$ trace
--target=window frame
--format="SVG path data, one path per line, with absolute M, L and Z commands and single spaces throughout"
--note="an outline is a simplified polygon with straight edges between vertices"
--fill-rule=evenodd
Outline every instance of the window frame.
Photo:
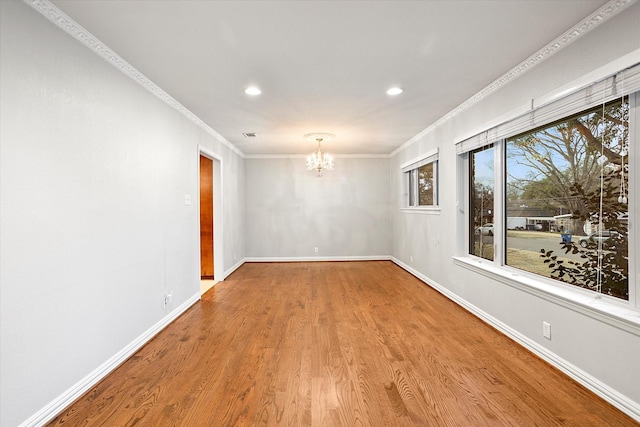
M 497 247 L 495 239 L 501 237 L 495 233 L 496 227 L 496 212 L 500 212 L 496 208 L 496 194 L 501 194 L 496 187 L 502 185 L 495 181 L 496 175 L 496 151 L 500 148 L 495 144 L 491 143 L 489 144 L 472 150 L 468 153 L 471 155 L 485 151 L 490 149 L 493 150 L 493 161 L 492 166 L 494 169 L 493 184 L 491 191 L 493 194 L 493 202 L 491 206 L 486 206 L 486 210 L 490 213 L 493 212 L 491 223 L 494 225 L 494 231 L 491 236 L 493 243 L 493 251 L 492 258 L 487 258 L 473 254 L 471 246 L 475 244 L 476 225 L 474 219 L 474 214 L 471 209 L 472 206 L 470 198 L 476 192 L 472 190 L 471 185 L 475 180 L 471 173 L 472 163 L 472 159 L 469 157 L 468 172 L 468 180 L 467 184 L 468 192 L 467 196 L 469 209 L 468 222 L 468 254 L 488 261 L 495 260 Z M 483 235 L 480 231 L 480 244 L 482 244 Z M 479 227 L 485 226 L 481 220 Z M 480 208 L 484 210 L 485 207 Z
M 439 169 L 438 148 L 426 152 L 417 158 L 404 163 L 400 166 L 402 177 L 402 187 L 401 191 L 402 197 L 401 211 L 407 213 L 440 213 L 439 198 Z M 419 205 L 419 170 L 422 166 L 433 164 L 433 199 L 434 203 L 430 205 Z
M 629 299 L 625 300 L 552 279 L 507 265 L 505 259 L 506 243 L 506 139 L 513 135 L 531 130 L 538 126 L 519 127 L 507 121 L 457 143 L 458 199 L 458 212 L 456 225 L 459 231 L 454 259 L 455 264 L 492 278 L 505 284 L 563 305 L 631 331 L 640 335 L 640 260 L 640 229 L 640 202 L 635 196 L 640 188 L 640 114 L 640 88 L 637 83 L 623 93 L 608 98 L 606 102 L 625 96 L 629 96 L 629 187 L 632 193 L 628 206 L 629 216 L 629 266 L 628 275 Z M 470 181 L 471 183 L 470 156 L 473 151 L 490 144 L 494 144 L 494 237 L 494 260 L 477 257 L 471 253 L 472 230 Z M 580 110 L 567 113 L 565 108 L 550 108 L 546 110 L 540 107 L 549 119 L 544 125 L 566 118 Z M 601 98 L 580 107 L 584 110 L 603 102 Z M 521 114 L 511 121 L 525 123 Z M 636 77 L 639 73 L 640 65 L 633 67 Z M 566 102 L 563 98 L 559 98 L 559 103 Z M 538 112 L 531 108 L 532 115 Z

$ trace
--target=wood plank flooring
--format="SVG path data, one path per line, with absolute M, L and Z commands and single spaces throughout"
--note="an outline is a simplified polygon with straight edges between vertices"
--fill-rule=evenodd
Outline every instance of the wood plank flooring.
M 109 376 L 55 419 L 50 426 L 245 426 L 266 425 L 305 426 L 637 426 L 633 420 L 392 263 L 382 262 L 247 263 L 204 295 L 202 299 Z

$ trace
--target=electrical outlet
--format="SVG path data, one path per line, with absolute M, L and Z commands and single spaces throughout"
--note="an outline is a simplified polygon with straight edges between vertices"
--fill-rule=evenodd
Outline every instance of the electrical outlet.
M 315 253 L 318 253 L 319 252 L 319 248 L 317 247 L 314 248 Z
M 548 339 L 551 340 L 551 327 L 550 323 L 543 321 L 543 336 Z
M 410 262 L 413 262 L 413 256 L 410 256 Z
M 171 291 L 171 292 L 165 295 L 164 299 L 164 303 L 165 307 L 172 302 L 172 297 L 173 291 Z

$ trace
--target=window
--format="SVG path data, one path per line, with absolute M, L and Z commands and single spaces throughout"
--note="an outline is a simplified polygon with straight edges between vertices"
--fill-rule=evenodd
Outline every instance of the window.
M 471 233 L 470 252 L 472 254 L 490 260 L 494 259 L 493 247 L 494 231 L 493 225 L 494 205 L 493 201 L 494 189 L 494 150 L 493 145 L 489 145 L 476 150 L 470 153 L 470 176 L 471 180 L 469 184 L 470 198 L 470 221 L 471 219 L 470 229 L 474 231 Z
M 410 161 L 402 166 L 405 199 L 404 208 L 436 207 L 438 203 L 437 181 L 438 165 L 437 149 L 426 154 L 419 159 Z
M 628 296 L 628 209 L 622 198 L 628 199 L 628 163 L 624 160 L 629 150 L 629 110 L 628 97 L 516 136 L 506 140 L 506 265 L 626 300 Z M 524 222 L 524 230 L 518 230 L 513 227 L 516 218 Z
M 525 287 L 541 283 L 539 289 L 574 289 L 576 295 L 589 295 L 640 309 L 640 285 L 634 281 L 640 267 L 637 254 L 640 249 L 638 227 L 630 227 L 634 219 L 640 220 L 640 203 L 632 196 L 637 194 L 639 159 L 637 152 L 640 126 L 640 66 L 636 66 L 513 119 L 457 144 L 461 176 L 465 176 L 466 187 L 458 189 L 465 198 L 464 213 L 467 243 L 459 248 L 478 261 L 473 264 Z

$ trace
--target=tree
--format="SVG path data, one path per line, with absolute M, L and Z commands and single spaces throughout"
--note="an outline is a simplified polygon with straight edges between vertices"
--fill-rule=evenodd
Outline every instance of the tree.
M 475 255 L 487 259 L 493 259 L 493 232 L 484 232 L 479 228 L 488 222 L 493 222 L 494 199 L 493 186 L 476 182 L 473 187 L 472 201 L 473 217 L 473 231 L 474 229 L 471 252 Z
M 599 189 L 590 191 L 577 184 L 572 187 L 572 194 L 584 204 L 584 209 L 574 212 L 573 217 L 584 221 L 588 220 L 596 224 L 600 230 L 613 230 L 619 232 L 615 241 L 609 244 L 606 248 L 600 247 L 596 249 L 578 247 L 575 242 L 563 242 L 561 246 L 565 253 L 579 254 L 584 261 L 580 262 L 559 260 L 552 250 L 541 249 L 541 256 L 550 269 L 552 277 L 568 283 L 624 299 L 629 299 L 628 286 L 628 225 L 624 219 L 627 212 L 627 205 L 619 194 L 621 170 L 625 171 L 625 181 L 628 174 L 628 164 L 620 164 L 618 168 L 613 167 L 603 172 L 602 177 L 603 182 L 602 193 Z
M 549 177 L 545 177 L 538 180 L 531 181 L 524 185 L 521 195 L 521 202 L 529 206 L 534 206 L 540 208 L 549 208 L 557 211 L 562 206 L 557 206 L 561 203 L 564 203 L 564 195 Z
M 628 142 L 628 103 L 619 100 L 575 116 L 516 137 L 507 141 L 508 174 L 507 191 L 512 187 L 519 190 L 527 201 L 536 200 L 545 207 L 561 208 L 572 212 L 579 211 L 584 214 L 582 201 L 573 194 L 573 186 L 577 183 L 588 192 L 600 186 L 600 171 L 603 161 L 615 164 L 620 164 Z
M 419 206 L 425 206 L 434 205 L 433 177 L 434 171 L 434 163 L 430 163 L 420 167 L 418 170 L 419 200 Z
M 575 242 L 563 242 L 561 246 L 565 253 L 579 254 L 582 261 L 561 260 L 552 250 L 541 249 L 541 256 L 550 269 L 553 278 L 578 286 L 628 300 L 628 225 L 625 219 L 628 215 L 627 195 L 624 189 L 628 187 L 628 164 L 624 161 L 628 150 L 628 103 L 619 101 L 604 107 L 600 113 L 590 112 L 554 126 L 557 131 L 545 129 L 534 134 L 542 142 L 533 144 L 542 147 L 546 154 L 561 147 L 566 152 L 562 157 L 566 168 L 562 169 L 552 165 L 546 155 L 538 156 L 541 160 L 536 163 L 527 159 L 519 161 L 526 163 L 539 172 L 548 171 L 552 189 L 540 184 L 532 189 L 542 189 L 550 195 L 558 192 L 567 194 L 565 201 L 571 208 L 573 219 L 591 223 L 596 230 L 614 230 L 618 232 L 617 237 L 604 248 L 601 243 L 597 249 L 578 247 Z M 518 150 L 528 150 L 525 143 L 514 143 Z
M 482 226 L 484 223 L 491 222 L 493 217 L 494 202 L 493 187 L 482 183 L 475 183 L 473 190 L 472 201 L 473 199 L 473 219 L 475 227 Z

